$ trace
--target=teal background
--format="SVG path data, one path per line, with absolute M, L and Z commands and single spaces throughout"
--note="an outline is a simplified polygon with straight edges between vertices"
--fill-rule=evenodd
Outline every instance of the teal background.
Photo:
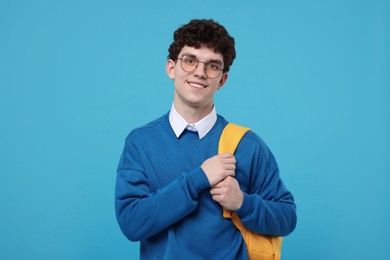
M 388 259 L 390 224 L 389 181 L 390 163 L 390 3 L 384 0 L 326 1 L 177 1 L 41 1 L 0 0 L 0 259 L 138 259 L 138 244 L 127 241 L 118 228 L 114 214 L 114 186 L 116 168 L 126 135 L 132 129 L 148 122 L 168 111 L 172 101 L 172 83 L 165 74 L 165 62 L 173 31 L 192 18 L 213 18 L 223 24 L 236 39 L 237 58 L 231 69 L 228 82 L 216 97 L 217 111 L 231 121 L 251 127 L 266 141 L 278 160 L 283 179 L 294 194 L 298 208 L 298 224 L 295 232 L 284 240 L 283 259 Z

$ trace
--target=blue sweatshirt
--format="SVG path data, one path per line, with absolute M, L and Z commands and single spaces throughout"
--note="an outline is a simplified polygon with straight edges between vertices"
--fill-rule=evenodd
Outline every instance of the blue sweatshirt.
M 207 159 L 217 154 L 219 137 L 228 122 L 219 114 L 216 123 L 207 135 L 199 141 L 197 133 L 185 130 L 179 138 L 174 135 L 167 114 L 140 128 L 133 130 L 126 139 L 125 146 L 118 166 L 115 198 L 116 216 L 122 232 L 130 241 L 140 241 L 140 259 L 247 259 L 246 247 L 241 235 L 230 219 L 223 219 L 221 206 L 211 199 L 210 184 L 200 165 Z M 277 164 L 271 152 L 262 140 L 254 132 L 250 131 L 245 134 L 236 151 L 236 177 L 244 194 L 244 200 L 241 208 L 236 211 L 244 225 L 255 232 L 276 236 L 286 236 L 294 230 L 296 223 L 296 208 L 292 195 L 286 188 L 280 178 Z

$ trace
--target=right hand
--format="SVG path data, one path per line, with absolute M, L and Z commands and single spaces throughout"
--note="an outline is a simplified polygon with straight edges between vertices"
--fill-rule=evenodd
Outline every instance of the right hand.
M 201 167 L 205 173 L 209 181 L 211 186 L 213 186 L 225 179 L 226 177 L 231 176 L 233 177 L 235 174 L 236 164 L 236 160 L 233 154 L 227 153 L 223 154 L 216 155 L 204 161 Z

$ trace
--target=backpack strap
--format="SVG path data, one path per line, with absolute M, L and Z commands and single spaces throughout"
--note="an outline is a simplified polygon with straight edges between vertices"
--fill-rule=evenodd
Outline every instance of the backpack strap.
M 230 153 L 234 154 L 235 151 L 242 138 L 245 134 L 247 132 L 251 129 L 249 128 L 243 127 L 233 123 L 228 123 L 223 130 L 219 142 L 218 150 L 218 154 L 226 153 Z M 233 221 L 237 227 L 243 224 L 239 223 L 236 219 L 236 217 L 232 217 L 233 213 L 225 209 L 223 209 L 223 217 L 226 218 L 232 218 Z
M 233 123 L 228 123 L 223 130 L 219 142 L 218 150 L 218 154 L 226 153 L 230 153 L 234 154 L 235 151 L 239 143 L 246 132 L 250 130 L 250 128 L 243 127 Z
M 283 238 L 263 235 L 255 233 L 247 229 L 242 223 L 237 213 L 229 211 L 230 210 L 223 209 L 223 218 L 230 218 L 233 223 L 237 228 L 240 232 L 246 244 L 248 252 L 248 257 L 250 260 L 257 259 L 271 259 L 280 260 L 281 249 L 282 243 Z M 218 153 L 226 153 L 228 152 L 233 154 L 245 133 L 250 129 L 245 127 L 239 126 L 230 122 L 224 129 L 221 135 L 219 142 Z

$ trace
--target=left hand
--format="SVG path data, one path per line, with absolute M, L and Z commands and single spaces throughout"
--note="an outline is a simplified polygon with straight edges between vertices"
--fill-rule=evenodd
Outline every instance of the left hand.
M 223 180 L 215 185 L 210 189 L 210 194 L 212 195 L 212 199 L 217 202 L 223 207 L 228 210 L 232 210 L 232 211 L 236 210 L 240 208 L 243 202 L 244 195 L 240 188 L 238 181 L 234 177 L 228 176 Z

